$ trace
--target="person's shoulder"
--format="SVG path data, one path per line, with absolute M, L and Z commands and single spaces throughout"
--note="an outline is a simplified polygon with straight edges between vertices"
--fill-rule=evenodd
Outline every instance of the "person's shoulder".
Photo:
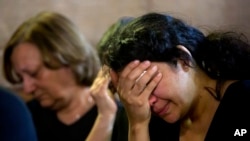
M 241 81 L 240 80 L 241 84 L 246 91 L 250 91 L 250 80 L 243 80 L 245 81 Z
M 236 98 L 241 98 L 242 100 L 247 99 L 249 99 L 250 97 L 250 80 L 241 80 L 237 81 L 231 84 L 228 88 L 226 92 L 227 95 L 230 94 Z
M 37 141 L 36 137 L 35 128 L 33 124 L 32 119 L 27 107 L 26 106 L 24 101 L 16 94 L 10 90 L 6 88 L 0 87 L 0 126 L 0 140 L 13 141 Z
M 0 102 L 1 108 L 20 108 L 25 107 L 25 105 L 21 98 L 13 92 L 12 91 L 7 89 L 8 88 L 0 87 Z
M 215 137 L 219 140 L 230 136 L 232 140 L 239 140 L 249 138 L 249 135 L 242 137 L 235 137 L 235 132 L 241 129 L 245 129 L 249 131 L 250 131 L 250 116 L 248 112 L 249 111 L 250 101 L 249 103 L 250 97 L 250 80 L 238 80 L 240 81 L 236 81 L 229 86 L 226 91 L 222 99 L 213 119 L 213 121 L 210 126 L 209 132 L 207 137 L 207 141 L 208 140 L 216 139 L 213 137 Z M 219 132 L 216 131 L 221 131 Z
M 226 91 L 220 103 L 219 109 L 221 110 L 219 111 L 223 111 L 223 113 L 227 113 L 229 117 L 240 120 L 244 119 L 249 120 L 250 116 L 249 115 L 246 111 L 249 111 L 250 101 L 249 103 L 250 97 L 250 80 L 240 80 L 231 84 Z M 235 113 L 233 114 L 232 115 L 232 110 Z M 223 114 L 225 115 L 227 114 Z
M 241 81 L 237 81 L 236 80 L 235 85 L 239 85 L 246 89 L 250 90 L 250 80 L 239 80 Z
M 0 92 L 1 96 L 0 94 L 1 99 L 0 100 L 4 100 L 1 98 L 10 98 L 14 100 L 20 100 L 20 99 L 17 95 L 13 94 L 15 93 L 11 91 L 6 88 L 0 86 Z

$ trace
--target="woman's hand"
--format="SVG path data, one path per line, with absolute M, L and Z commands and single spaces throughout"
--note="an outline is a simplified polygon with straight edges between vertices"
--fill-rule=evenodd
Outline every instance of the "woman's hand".
M 153 66 L 152 67 L 151 62 L 147 61 L 142 62 L 136 61 L 132 61 L 134 62 L 129 63 L 125 68 L 119 75 L 117 85 L 116 83 L 118 93 L 120 97 L 120 98 L 124 105 L 129 119 L 129 123 L 133 125 L 135 125 L 148 124 L 151 116 L 150 104 L 149 103 L 149 98 L 151 94 L 158 84 L 162 77 L 162 74 L 158 72 L 158 70 L 157 66 Z
M 113 127 L 116 115 L 117 107 L 116 103 L 113 96 L 109 93 L 108 89 L 108 85 L 110 81 L 110 78 L 105 73 L 103 69 L 101 69 L 98 74 L 90 89 L 91 95 L 97 106 L 98 110 L 98 115 L 92 128 L 90 133 L 85 141 L 107 141 L 111 140 L 112 130 L 113 132 Z
M 114 96 L 109 92 L 108 87 L 108 86 L 110 82 L 110 78 L 108 74 L 105 74 L 105 70 L 102 70 L 107 68 L 104 68 L 100 70 L 97 76 L 90 89 L 91 95 L 96 104 L 98 108 L 98 114 L 104 116 L 110 116 L 115 115 L 117 110 L 117 106 L 114 99 Z

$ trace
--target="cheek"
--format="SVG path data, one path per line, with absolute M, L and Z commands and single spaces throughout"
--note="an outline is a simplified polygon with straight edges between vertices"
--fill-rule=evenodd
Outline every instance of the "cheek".
M 153 93 L 156 96 L 161 99 L 166 100 L 176 101 L 178 96 L 179 91 L 179 87 L 177 85 L 175 81 L 170 81 L 167 79 L 162 79 L 158 85 L 157 86 Z
M 169 94 L 168 89 L 168 88 L 162 80 L 157 86 L 153 92 L 153 95 L 157 96 L 158 98 L 165 99 L 168 97 L 168 92 Z
M 66 71 L 60 70 L 47 70 L 45 71 L 44 71 L 40 77 L 40 82 L 47 86 L 54 85 L 60 85 L 69 81 L 68 78 L 69 76 L 70 78 L 70 74 L 65 72 Z
M 47 93 L 51 94 L 52 93 L 56 93 L 54 92 L 58 90 L 55 89 L 59 89 L 57 87 L 59 86 L 57 85 L 61 85 L 59 84 L 63 82 L 59 80 L 63 78 L 58 79 L 57 76 L 59 74 L 54 74 L 48 71 L 44 71 L 39 77 L 37 80 L 37 84 L 41 90 L 42 88 Z

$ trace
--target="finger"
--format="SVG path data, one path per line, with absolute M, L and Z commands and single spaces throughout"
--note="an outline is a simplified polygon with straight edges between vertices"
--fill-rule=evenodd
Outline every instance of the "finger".
M 97 78 L 100 77 L 104 76 L 105 69 L 103 68 L 101 68 L 98 73 L 97 76 Z
M 144 71 L 149 67 L 150 67 L 150 63 L 151 65 L 150 61 L 145 61 L 141 63 L 140 63 L 136 66 L 134 68 L 130 67 L 130 68 L 125 67 L 125 68 L 121 75 L 121 78 L 128 78 L 130 80 L 134 80 L 138 78 L 142 73 Z
M 106 75 L 104 76 L 109 75 L 110 66 L 109 68 L 107 65 L 103 65 L 102 67 L 103 75 Z
M 142 72 L 138 78 L 136 78 L 135 82 L 137 83 L 143 76 L 147 71 L 146 70 Z
M 110 78 L 109 77 L 105 77 L 100 83 L 101 83 L 100 86 L 101 84 L 100 88 L 102 91 L 106 91 L 108 88 L 110 82 Z
M 140 64 L 140 61 L 136 60 L 135 60 L 131 62 L 123 69 L 123 70 L 121 74 L 122 77 L 126 77 L 132 70 Z
M 150 68 L 139 76 L 139 78 L 137 78 L 135 84 L 133 88 L 134 91 L 138 91 L 134 93 L 138 95 L 144 90 L 144 89 L 153 77 L 157 74 L 158 68 L 157 66 L 153 66 Z
M 138 60 L 133 60 L 135 61 L 130 62 L 122 71 L 121 73 L 116 75 L 116 78 L 113 72 L 112 74 L 112 70 L 110 73 L 112 81 L 112 82 L 116 82 L 114 83 L 115 85 L 117 90 L 121 95 L 122 93 L 122 91 L 128 89 L 126 90 L 130 90 L 131 86 L 131 85 L 128 84 L 131 83 L 126 81 L 127 77 L 128 74 L 132 72 L 131 71 L 137 67 L 140 63 Z M 127 84 L 127 85 L 124 84 L 128 83 Z
M 148 84 L 143 91 L 141 95 L 142 95 L 146 98 L 148 99 L 151 94 L 157 86 L 162 78 L 162 72 L 161 74 L 160 72 L 156 74 Z
M 145 61 L 141 63 L 137 66 L 132 69 L 131 68 L 133 67 L 125 67 L 124 71 L 122 71 L 122 73 L 120 77 L 119 76 L 119 81 L 118 81 L 120 85 L 122 87 L 128 90 L 131 90 L 135 84 L 136 81 L 135 81 L 149 66 L 150 68 L 150 61 Z M 120 88 L 120 87 L 118 88 L 119 90 Z
M 99 93 L 103 93 L 104 92 L 108 89 L 108 85 L 110 81 L 111 80 L 107 77 L 103 77 L 105 76 L 101 77 L 97 80 L 95 82 L 91 88 L 91 90 L 90 88 L 92 94 L 95 95 L 99 95 Z

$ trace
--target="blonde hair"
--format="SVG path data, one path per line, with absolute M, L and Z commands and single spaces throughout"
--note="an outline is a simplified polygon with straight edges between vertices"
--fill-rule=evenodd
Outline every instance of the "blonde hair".
M 75 75 L 76 80 L 79 85 L 91 85 L 98 72 L 100 68 L 100 61 L 97 54 L 96 50 L 89 44 L 74 23 L 61 14 L 53 12 L 42 12 L 29 19 L 19 26 L 10 39 L 7 44 L 4 51 L 4 59 L 3 63 L 4 67 L 4 75 L 7 80 L 12 83 L 16 83 L 20 82 L 15 72 L 11 63 L 11 56 L 14 49 L 18 44 L 26 42 L 36 45 L 41 53 L 44 65 L 50 69 L 57 69 L 63 67 L 70 67 Z

